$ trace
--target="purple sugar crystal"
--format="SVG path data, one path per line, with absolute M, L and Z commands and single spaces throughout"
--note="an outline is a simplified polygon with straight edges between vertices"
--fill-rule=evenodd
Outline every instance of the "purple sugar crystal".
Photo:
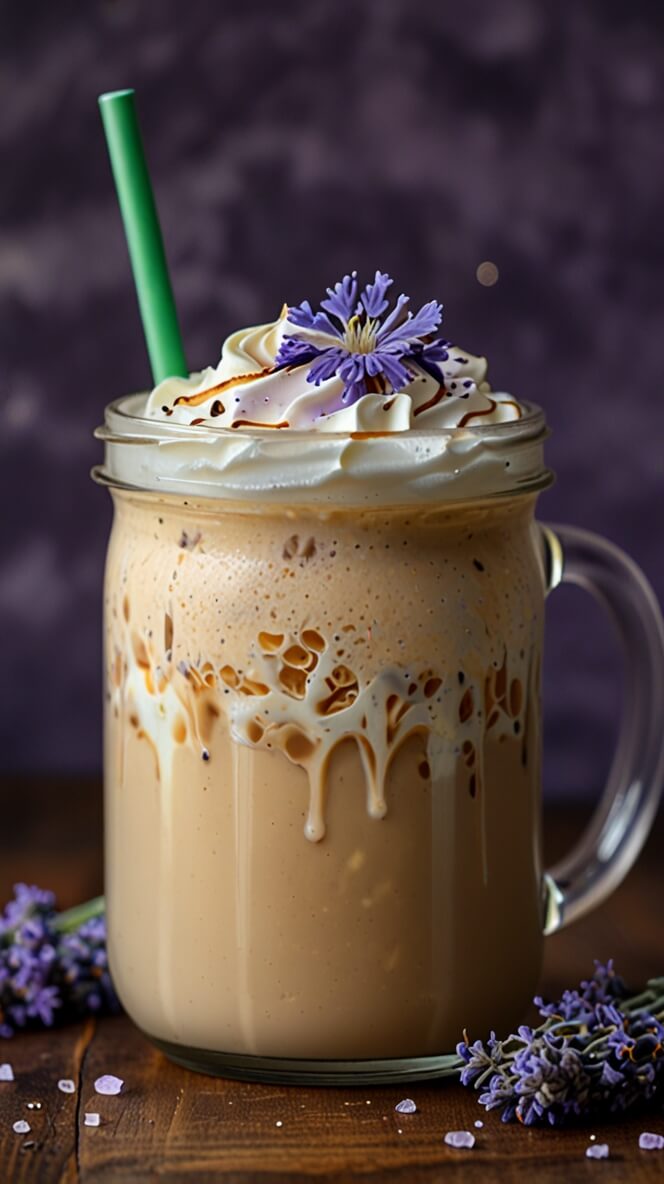
M 122 1079 L 111 1074 L 107 1074 L 101 1076 L 95 1080 L 94 1086 L 95 1090 L 98 1094 L 112 1096 L 120 1093 L 124 1083 Z
M 609 1145 L 605 1143 L 594 1143 L 587 1147 L 585 1152 L 586 1158 L 597 1159 L 605 1159 L 609 1157 Z
M 450 1131 L 445 1134 L 444 1141 L 447 1145 L 461 1149 L 470 1149 L 474 1147 L 476 1141 L 474 1136 L 471 1132 L 463 1130 L 457 1131 Z
M 417 1112 L 417 1107 L 415 1101 L 410 1098 L 405 1098 L 395 1105 L 395 1111 L 404 1114 L 411 1114 Z
M 643 1150 L 664 1150 L 664 1138 L 661 1134 L 645 1131 L 640 1134 L 638 1144 L 639 1148 Z

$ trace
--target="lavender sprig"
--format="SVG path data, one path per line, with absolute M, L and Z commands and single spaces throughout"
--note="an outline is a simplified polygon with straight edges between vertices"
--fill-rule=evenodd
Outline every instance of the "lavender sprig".
M 398 297 L 392 309 L 383 317 L 389 306 L 388 290 L 394 282 L 388 274 L 376 271 L 374 279 L 360 292 L 356 271 L 346 276 L 327 291 L 318 311 L 314 311 L 309 301 L 288 308 L 287 321 L 294 329 L 285 335 L 275 360 L 277 368 L 308 365 L 307 381 L 317 386 L 335 376 L 342 381 L 341 406 L 351 405 L 368 392 L 386 395 L 403 390 L 419 372 L 425 371 L 442 384 L 444 380 L 440 364 L 448 359 L 448 342 L 434 338 L 442 318 L 442 305 L 432 300 L 413 313 L 409 309 L 409 298 L 403 294 Z
M 0 916 L 0 1036 L 11 1037 L 17 1029 L 38 1025 L 51 1026 L 56 1020 L 77 1018 L 91 1011 L 118 1011 L 119 1005 L 108 970 L 103 899 L 99 898 L 65 913 L 56 913 L 54 893 L 17 883 L 13 897 Z
M 498 1109 L 505 1123 L 515 1119 L 527 1125 L 545 1123 L 560 1126 L 580 1118 L 621 1113 L 651 1099 L 664 1084 L 664 977 L 650 980 L 645 991 L 631 996 L 609 961 L 605 966 L 597 961 L 594 975 L 553 1003 L 536 996 L 534 1001 L 545 1021 L 537 1028 L 522 1026 L 502 1042 L 492 1033 L 488 1041 L 470 1043 L 465 1033 L 456 1050 L 463 1061 L 461 1083 L 482 1090 L 478 1100 L 487 1110 Z

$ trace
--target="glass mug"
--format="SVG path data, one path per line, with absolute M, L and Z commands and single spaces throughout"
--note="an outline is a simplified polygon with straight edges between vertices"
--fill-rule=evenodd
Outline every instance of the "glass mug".
M 608 542 L 576 528 L 539 526 L 533 517 L 537 495 L 552 479 L 543 462 L 544 417 L 532 406 L 518 423 L 466 429 L 464 440 L 488 459 L 491 485 L 478 496 L 453 475 L 454 498 L 403 502 L 402 486 L 375 505 L 372 473 L 357 478 L 354 505 L 316 497 L 299 481 L 308 451 L 332 446 L 311 434 L 210 430 L 142 420 L 136 396 L 106 409 L 104 465 L 94 476 L 112 489 L 115 511 L 105 583 L 106 685 L 105 761 L 106 885 L 111 969 L 124 1007 L 145 1034 L 172 1059 L 194 1069 L 257 1080 L 352 1083 L 427 1078 L 449 1072 L 464 1027 L 474 1036 L 513 1029 L 537 987 L 544 937 L 604 900 L 634 862 L 653 820 L 664 771 L 661 737 L 664 630 L 653 592 L 632 561 Z M 541 870 L 540 667 L 545 595 L 562 580 L 584 586 L 608 609 L 625 643 L 627 690 L 618 746 L 607 787 L 584 838 L 555 869 Z M 254 502 L 210 471 L 220 447 L 251 450 L 247 464 L 272 463 L 286 479 Z M 437 431 L 381 443 L 381 448 L 417 448 L 424 459 L 449 446 L 449 432 Z M 174 460 L 187 441 L 197 459 L 184 482 Z

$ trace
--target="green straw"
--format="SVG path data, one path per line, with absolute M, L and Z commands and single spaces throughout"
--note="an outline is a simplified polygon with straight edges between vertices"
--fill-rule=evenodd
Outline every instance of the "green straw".
M 145 336 L 155 384 L 170 376 L 184 376 L 188 374 L 164 249 L 163 241 L 134 104 L 134 90 L 128 89 L 101 95 L 98 100 L 127 241 Z

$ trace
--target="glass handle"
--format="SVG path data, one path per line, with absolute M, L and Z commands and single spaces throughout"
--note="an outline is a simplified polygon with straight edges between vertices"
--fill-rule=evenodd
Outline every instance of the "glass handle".
M 624 705 L 616 749 L 606 787 L 586 830 L 574 848 L 544 875 L 544 933 L 550 934 L 584 915 L 607 897 L 626 875 L 644 844 L 657 809 L 664 776 L 664 624 L 654 592 L 640 569 L 624 552 L 601 537 L 578 528 L 557 525 L 541 527 L 545 548 L 549 592 L 562 582 L 585 588 L 608 612 L 621 640 L 624 662 Z

